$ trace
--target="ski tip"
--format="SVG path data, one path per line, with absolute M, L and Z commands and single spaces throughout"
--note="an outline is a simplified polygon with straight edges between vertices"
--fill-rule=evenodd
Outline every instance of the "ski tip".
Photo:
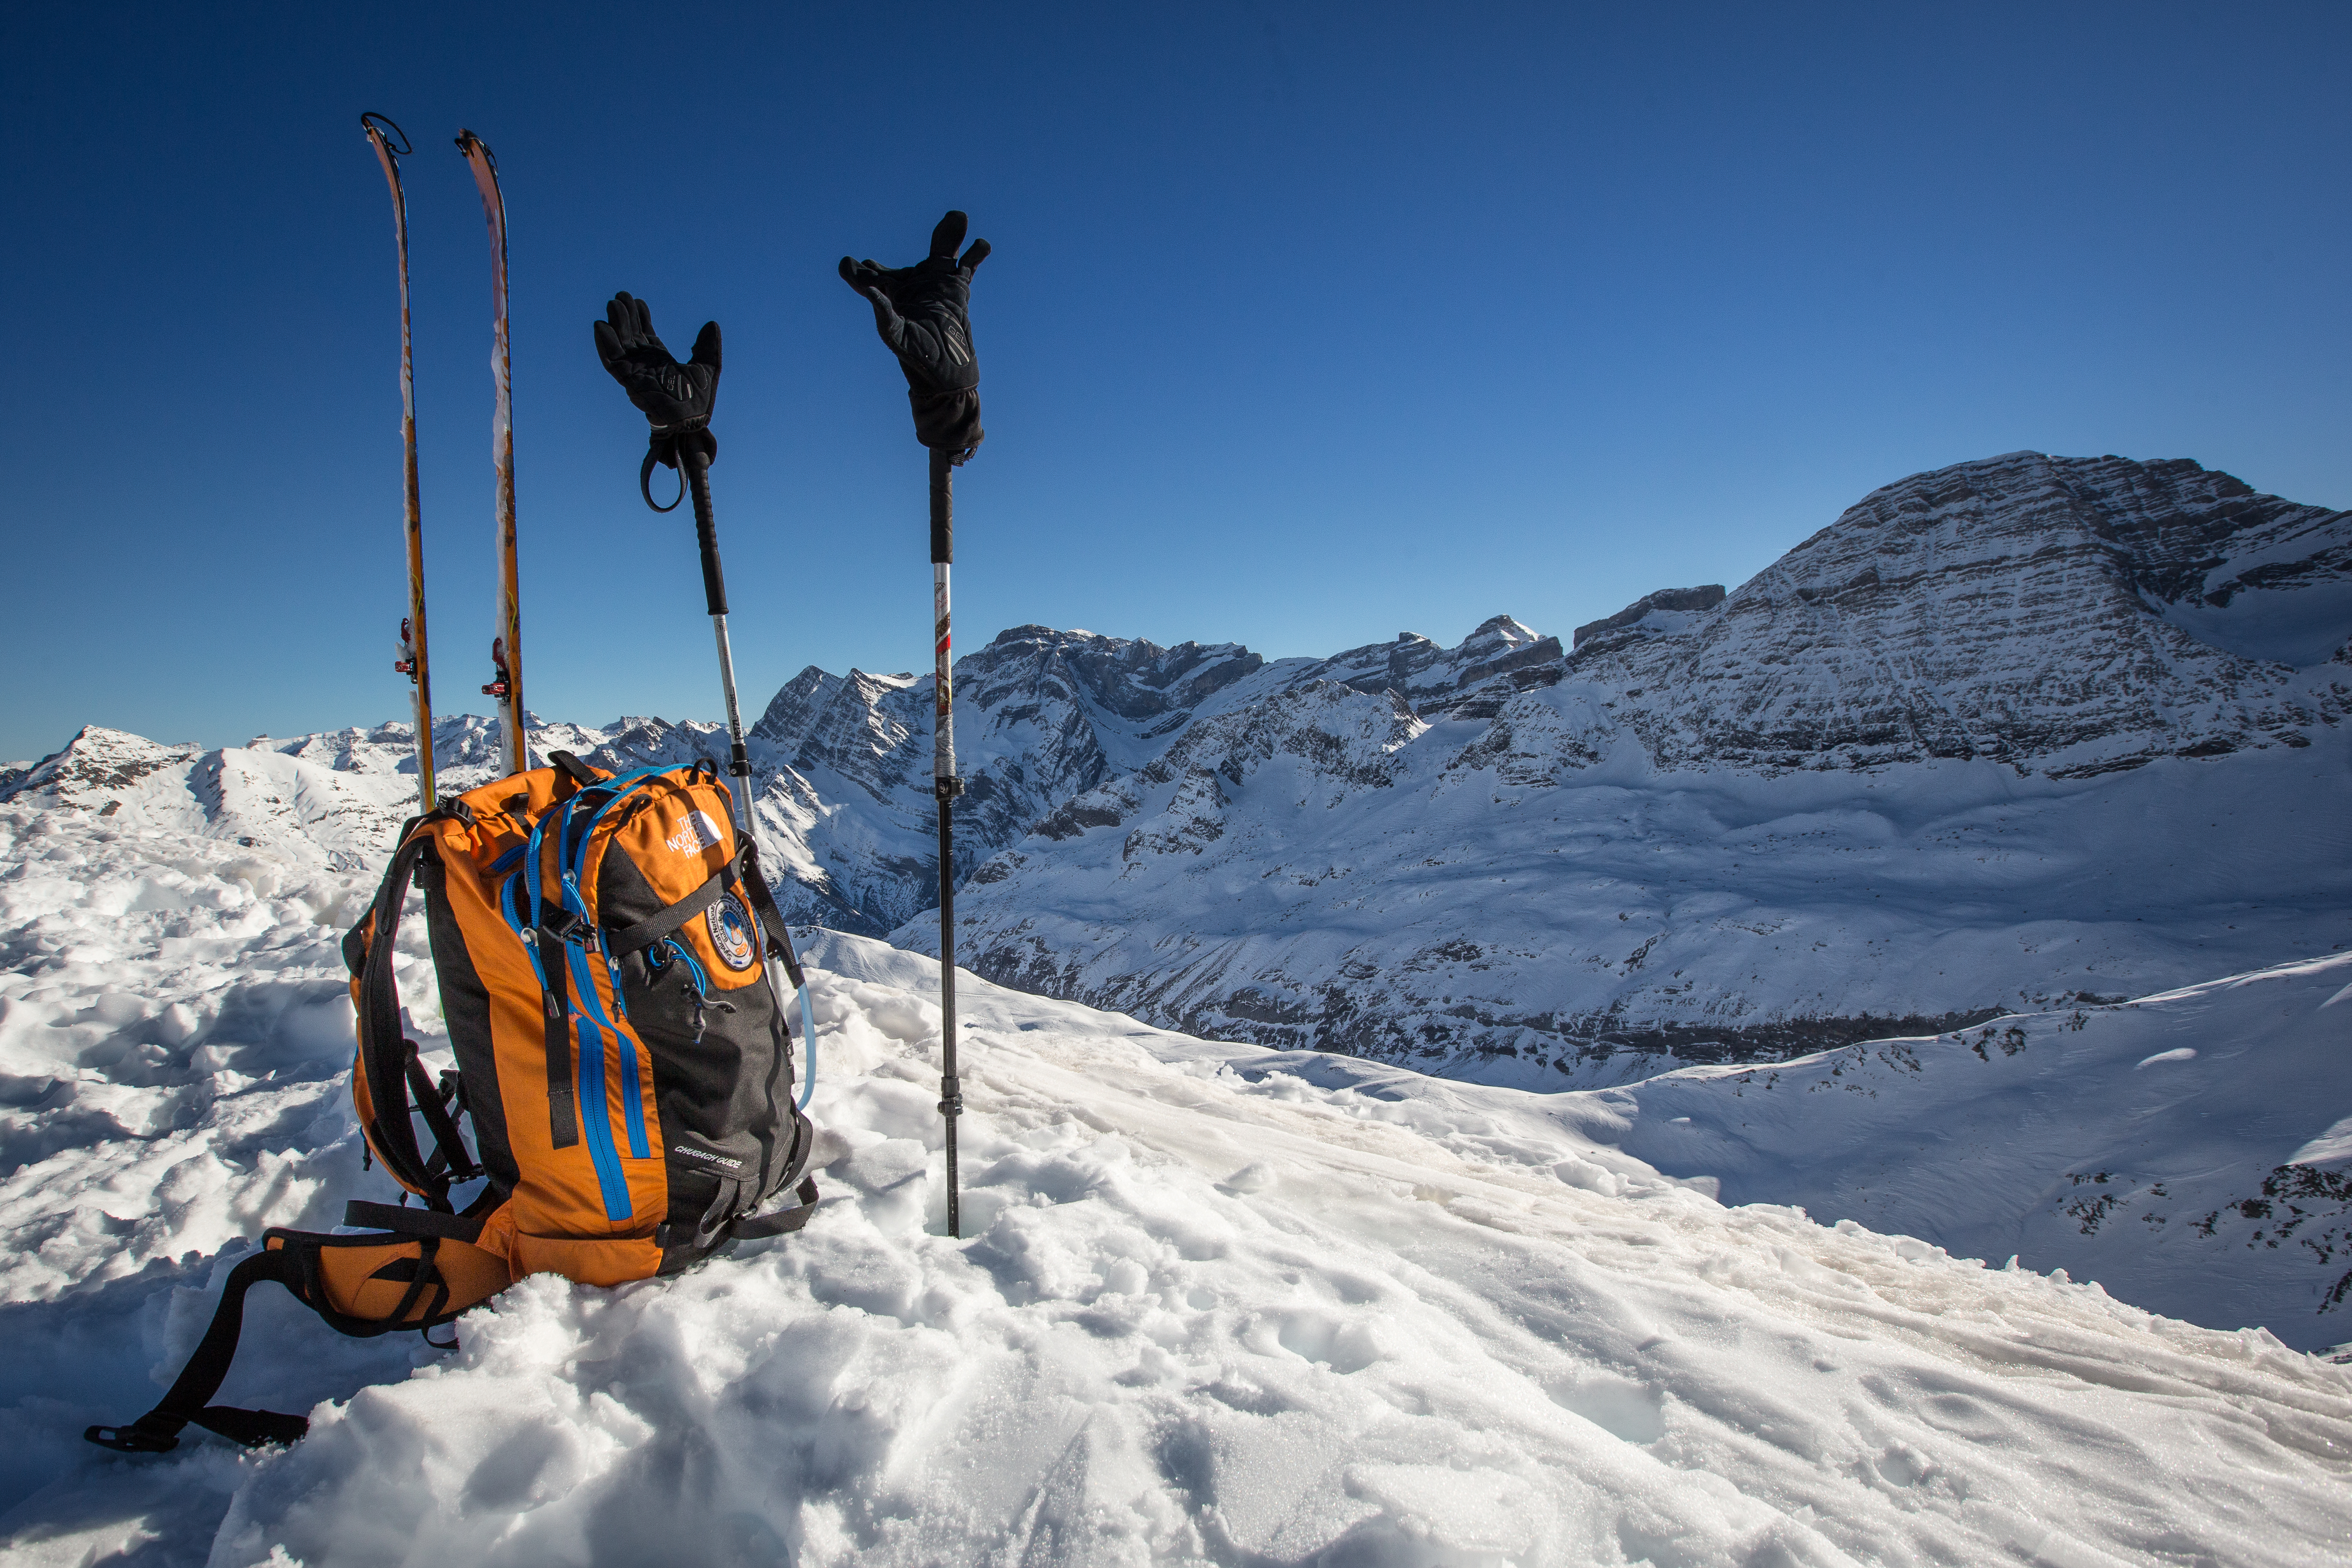
M 407 156 L 413 153 L 413 147 L 404 131 L 386 116 L 375 111 L 363 111 L 360 117 L 363 131 L 372 140 L 381 138 L 392 153 L 399 156 Z

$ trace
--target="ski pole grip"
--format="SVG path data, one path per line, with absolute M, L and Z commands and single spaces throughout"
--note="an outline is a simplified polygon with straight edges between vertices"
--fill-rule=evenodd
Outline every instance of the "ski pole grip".
M 952 563 L 952 465 L 950 453 L 933 447 L 929 452 L 929 508 L 932 563 L 936 564 Z
M 715 616 L 729 614 L 723 574 L 717 545 L 713 508 L 709 487 L 706 455 L 689 441 L 680 441 L 678 458 L 691 492 L 709 614 Z

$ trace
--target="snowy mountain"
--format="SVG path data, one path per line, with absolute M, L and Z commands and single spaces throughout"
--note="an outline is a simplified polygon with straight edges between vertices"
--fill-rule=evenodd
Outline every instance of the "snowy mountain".
M 1746 584 L 1661 590 L 1560 641 L 1497 616 L 1452 649 L 1411 634 L 1318 660 L 1017 626 L 958 661 L 960 957 L 995 979 L 1217 1037 L 1342 1050 L 1540 1089 L 1630 1082 L 1679 1061 L 1753 1060 L 2153 991 L 2351 945 L 2352 515 L 2290 503 L 2185 461 L 2053 458 L 2027 452 L 1917 476 L 1874 493 Z M 935 951 L 929 678 L 809 668 L 780 689 L 752 731 L 755 809 L 792 916 Z M 358 866 L 378 863 L 407 805 L 407 726 L 396 724 L 202 752 L 89 730 L 16 785 L 24 794 Z M 616 767 L 724 753 L 712 724 L 635 719 L 533 733 Z M 491 727 L 466 717 L 438 726 L 437 765 L 454 786 L 486 780 L 497 756 Z
M 2261 1331 L 2198 1328 L 2149 1314 L 2097 1286 L 1783 1207 L 1727 1206 L 1628 1152 L 1737 1081 L 1685 1074 L 1657 1092 L 1535 1095 L 1314 1053 L 1171 1035 L 1133 1020 L 964 978 L 966 1240 L 947 1239 L 940 1207 L 935 964 L 870 940 L 805 932 L 819 1032 L 814 1113 L 825 1201 L 804 1232 L 614 1290 L 541 1275 L 456 1326 L 460 1349 L 338 1337 L 274 1288 L 255 1292 L 226 1400 L 311 1413 L 311 1436 L 290 1449 L 250 1454 L 194 1436 L 177 1452 L 125 1460 L 79 1440 L 89 1420 L 123 1420 L 184 1360 L 236 1261 L 270 1225 L 329 1227 L 352 1196 L 390 1201 L 388 1178 L 363 1167 L 349 1104 L 352 1016 L 337 942 L 375 879 L 274 846 L 22 798 L 0 807 L 0 1557 L 23 1563 L 2206 1563 L 2284 1568 L 2340 1556 L 2352 1373 Z M 434 1067 L 445 1060 L 420 921 L 399 959 L 416 1036 Z M 2175 1026 L 2233 1029 L 2326 980 L 2262 978 L 2236 1015 L 2191 999 Z M 2169 1048 L 2157 998 L 2056 1038 Z M 2018 1093 L 2061 1025 L 1957 1064 Z M 2309 1037 L 2217 1068 L 2285 1099 L 2281 1078 L 2318 1065 Z M 1780 1086 L 1785 1104 L 1846 1109 L 1894 1103 Z
M 1737 591 L 1667 590 L 1581 630 L 1571 651 L 1500 619 L 1442 658 L 1413 638 L 1305 667 L 1285 660 L 1234 685 L 1148 765 L 1077 797 L 973 874 L 958 904 L 969 963 L 993 977 L 1207 1034 L 1336 1048 L 1538 1088 L 1648 1077 L 1661 1050 L 1694 1060 L 1764 1058 L 1885 1034 L 1937 1032 L 1996 1014 L 2139 993 L 2352 943 L 2352 832 L 2344 719 L 2352 702 L 2352 517 L 2271 499 L 2195 465 L 2013 455 L 1916 478 L 1875 493 Z M 893 940 L 927 950 L 935 939 L 917 921 Z

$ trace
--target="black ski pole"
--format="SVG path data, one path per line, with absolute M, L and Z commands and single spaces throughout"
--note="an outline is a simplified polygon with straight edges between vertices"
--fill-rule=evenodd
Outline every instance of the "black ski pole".
M 716 534 L 715 521 L 708 477 L 708 458 L 698 444 L 681 441 L 677 458 L 692 500 L 708 612 L 712 621 L 722 682 L 726 720 L 730 743 L 730 773 L 737 781 L 735 795 L 739 832 L 748 837 L 752 830 L 750 805 L 750 763 L 741 722 L 728 626 L 729 607 Z
M 950 571 L 952 560 L 952 478 L 955 458 L 946 450 L 934 448 L 929 451 L 929 509 L 935 631 L 935 707 L 934 790 L 938 809 L 941 1013 L 942 1016 L 942 1097 L 939 1107 L 944 1119 L 948 1228 L 951 1237 L 960 1237 L 960 1195 L 957 1140 L 958 1119 L 962 1111 L 959 1075 L 957 1020 L 954 994 L 954 892 L 952 842 L 952 800 L 963 791 L 953 752 L 950 602 Z
M 970 285 L 975 269 L 992 250 L 987 240 L 977 240 L 958 258 L 969 221 L 961 211 L 949 211 L 935 228 L 927 258 L 912 268 L 890 268 L 843 257 L 839 275 L 873 307 L 878 334 L 902 365 L 919 441 L 929 450 L 929 489 L 934 598 L 935 682 L 934 792 L 938 808 L 942 1033 L 941 1113 L 945 1121 L 947 1221 L 950 1237 L 961 1236 L 957 1130 L 963 1106 L 961 1094 L 954 988 L 954 873 L 951 801 L 963 791 L 953 756 L 950 574 L 952 553 L 952 469 L 969 460 L 983 438 L 977 390 L 980 378 L 969 321 Z

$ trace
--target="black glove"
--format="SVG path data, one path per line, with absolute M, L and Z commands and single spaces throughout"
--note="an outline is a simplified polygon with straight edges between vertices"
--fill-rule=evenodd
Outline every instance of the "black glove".
M 961 463 L 982 440 L 977 389 L 980 377 L 968 315 L 971 276 L 992 249 L 986 239 L 976 240 L 959 260 L 955 253 L 968 228 L 966 214 L 950 210 L 934 229 L 928 258 L 909 268 L 889 268 L 844 257 L 839 265 L 840 276 L 872 304 L 880 338 L 898 359 L 908 382 L 918 438 L 926 447 L 955 452 Z
M 641 475 L 641 489 L 655 462 L 676 468 L 681 447 L 700 451 L 706 462 L 715 459 L 718 443 L 708 428 L 721 368 L 720 330 L 715 321 L 706 322 L 698 336 L 689 361 L 680 365 L 654 331 L 646 303 L 621 291 L 608 304 L 605 321 L 593 324 L 597 353 L 604 366 L 651 423 L 650 447 Z

